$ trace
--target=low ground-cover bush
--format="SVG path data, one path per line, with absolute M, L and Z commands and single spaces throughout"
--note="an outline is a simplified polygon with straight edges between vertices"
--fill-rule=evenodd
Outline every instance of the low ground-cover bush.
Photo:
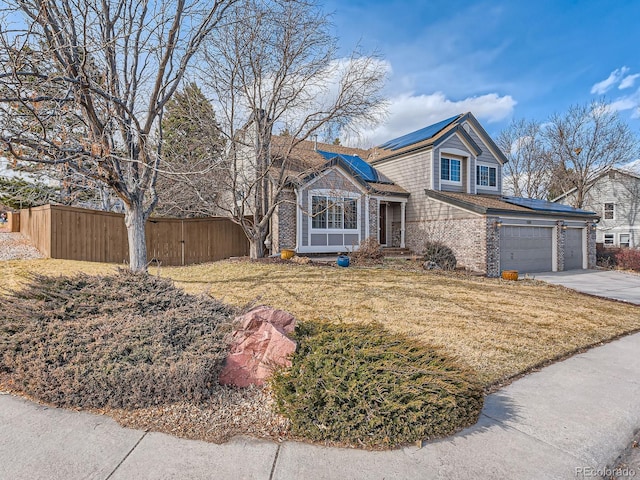
M 306 322 L 297 329 L 299 346 L 291 369 L 277 372 L 272 379 L 272 385 L 281 413 L 290 419 L 293 434 L 313 440 L 337 444 L 376 447 L 387 447 L 447 435 L 476 422 L 483 404 L 483 393 L 474 373 L 456 363 L 441 351 L 386 331 L 380 325 L 332 324 Z
M 174 286 L 172 281 L 122 270 L 111 276 L 90 276 L 82 274 L 70 277 L 50 277 L 35 275 L 24 289 L 2 299 L 3 308 L 0 312 L 0 375 L 15 387 L 43 400 L 60 406 L 132 408 L 188 400 L 198 401 L 208 398 L 217 381 L 217 375 L 227 352 L 226 336 L 230 329 L 233 310 L 210 297 L 188 295 Z

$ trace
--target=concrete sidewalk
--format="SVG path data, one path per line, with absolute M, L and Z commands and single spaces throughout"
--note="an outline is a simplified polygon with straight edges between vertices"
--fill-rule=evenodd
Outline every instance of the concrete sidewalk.
M 561 272 L 548 272 L 535 274 L 535 279 L 564 286 L 576 290 L 580 292 L 605 298 L 609 298 L 640 305 L 640 275 L 626 272 L 611 270 L 570 270 Z
M 288 441 L 280 445 L 267 441 L 239 438 L 223 446 L 180 439 L 162 434 L 125 429 L 106 417 L 46 407 L 9 395 L 0 395 L 0 479 L 297 479 L 455 479 L 466 478 L 559 479 L 586 478 L 612 464 L 630 442 L 640 422 L 640 363 L 636 360 L 640 345 L 640 334 L 636 334 L 586 352 L 527 376 L 486 398 L 485 406 L 478 424 L 452 437 L 428 443 L 421 448 L 413 446 L 394 451 L 378 452 L 319 447 Z

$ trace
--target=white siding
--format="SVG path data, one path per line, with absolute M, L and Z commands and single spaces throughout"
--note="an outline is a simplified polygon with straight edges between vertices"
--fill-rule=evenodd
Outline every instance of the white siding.
M 630 234 L 631 246 L 640 247 L 640 179 L 615 171 L 613 179 L 606 173 L 597 180 L 587 194 L 582 209 L 595 212 L 601 217 L 596 230 L 596 241 L 603 244 L 605 234 L 613 234 L 614 245 L 618 246 L 620 241 L 620 235 Z M 614 219 L 604 219 L 604 203 L 614 203 Z M 576 196 L 571 194 L 558 202 L 572 206 Z

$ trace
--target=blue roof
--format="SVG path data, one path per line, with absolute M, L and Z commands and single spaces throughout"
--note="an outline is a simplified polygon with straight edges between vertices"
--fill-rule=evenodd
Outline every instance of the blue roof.
M 525 198 L 521 197 L 503 196 L 502 198 L 505 202 L 539 211 L 543 211 L 563 213 L 588 214 L 596 215 L 594 212 L 578 209 L 570 206 L 538 199 Z
M 460 117 L 460 115 L 455 116 L 437 123 L 389 141 L 380 146 L 380 148 L 395 150 L 423 141 L 432 137 L 449 125 L 454 121 Z
M 327 160 L 332 160 L 335 158 L 339 158 L 351 169 L 353 174 L 358 176 L 363 180 L 368 182 L 385 183 L 394 183 L 381 174 L 373 167 L 357 155 L 352 155 L 342 154 L 318 150 L 317 152 L 323 156 Z

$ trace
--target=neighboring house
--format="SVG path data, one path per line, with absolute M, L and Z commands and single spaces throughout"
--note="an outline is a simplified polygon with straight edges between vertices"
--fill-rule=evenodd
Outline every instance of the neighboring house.
M 498 277 L 501 270 L 516 269 L 522 273 L 587 268 L 595 265 L 595 213 L 542 201 L 502 196 L 502 168 L 507 159 L 471 113 L 458 115 L 368 150 L 362 150 L 303 141 L 292 153 L 291 160 L 298 168 L 289 172 L 289 187 L 283 192 L 271 226 L 271 247 L 274 252 L 290 247 L 301 253 L 333 253 L 353 250 L 364 239 L 374 236 L 383 246 L 405 248 L 420 253 L 426 241 L 440 241 L 452 248 L 461 266 Z M 281 141 L 283 137 L 273 137 L 272 155 Z
M 585 209 L 596 211 L 600 217 L 596 232 L 596 241 L 607 246 L 640 248 L 640 160 L 624 166 L 610 169 L 592 182 L 584 200 Z M 575 198 L 575 190 L 571 190 L 557 198 L 553 201 L 568 205 L 572 204 Z

